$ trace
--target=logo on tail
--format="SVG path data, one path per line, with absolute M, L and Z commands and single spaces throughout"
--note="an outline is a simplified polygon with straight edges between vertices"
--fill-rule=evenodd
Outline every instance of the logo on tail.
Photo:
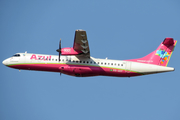
M 170 54 L 164 50 L 160 49 L 158 50 L 157 50 L 155 55 L 161 56 L 159 57 L 161 58 L 160 63 L 163 64 L 166 60 L 167 62 L 169 55 L 170 57 Z

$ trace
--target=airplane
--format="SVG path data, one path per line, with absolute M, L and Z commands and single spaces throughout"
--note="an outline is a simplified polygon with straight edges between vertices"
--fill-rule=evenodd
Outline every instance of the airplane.
M 48 55 L 44 54 L 26 53 L 28 52 L 22 53 L 17 53 L 11 57 L 6 59 L 2 62 L 5 66 L 21 70 L 26 70 L 45 71 L 62 73 L 67 75 L 79 77 L 102 76 L 126 77 L 131 77 L 159 73 L 165 72 L 174 71 L 174 67 L 167 67 L 169 61 L 177 42 L 178 41 L 171 38 L 165 38 L 164 40 L 157 49 L 146 56 L 138 59 L 121 60 L 103 59 L 95 58 L 90 56 L 90 50 L 87 38 L 86 31 L 80 29 L 75 31 L 75 34 L 73 47 L 61 48 L 61 38 L 59 44 L 59 49 L 55 50 L 60 54 L 58 55 Z

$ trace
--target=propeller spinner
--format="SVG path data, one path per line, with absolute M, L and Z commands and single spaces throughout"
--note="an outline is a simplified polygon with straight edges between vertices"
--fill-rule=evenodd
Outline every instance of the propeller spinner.
M 55 51 L 59 52 L 59 61 L 60 61 L 61 49 L 61 38 L 59 44 L 59 49 L 58 49 Z

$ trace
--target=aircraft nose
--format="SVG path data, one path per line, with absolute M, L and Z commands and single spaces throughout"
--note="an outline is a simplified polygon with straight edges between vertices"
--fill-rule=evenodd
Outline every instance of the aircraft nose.
M 5 59 L 2 63 L 5 65 Z
M 7 65 L 7 59 L 2 62 L 4 65 Z

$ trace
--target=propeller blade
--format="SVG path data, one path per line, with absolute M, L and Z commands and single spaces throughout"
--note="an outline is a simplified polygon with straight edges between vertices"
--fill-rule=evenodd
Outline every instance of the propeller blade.
M 59 48 L 61 51 L 61 38 L 59 44 Z
M 59 51 L 59 60 L 60 62 L 60 57 L 61 53 Z
M 58 49 L 55 51 L 59 52 L 59 61 L 60 61 L 61 49 L 61 38 L 59 44 L 59 49 Z

